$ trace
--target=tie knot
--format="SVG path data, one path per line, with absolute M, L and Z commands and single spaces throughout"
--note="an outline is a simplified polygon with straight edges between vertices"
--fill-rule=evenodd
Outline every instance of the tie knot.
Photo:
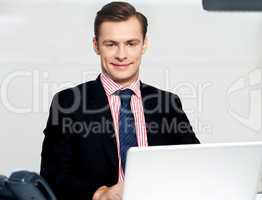
M 123 89 L 125 90 L 120 90 L 118 94 L 119 94 L 121 101 L 130 101 L 132 94 L 133 96 L 133 91 L 130 89 Z

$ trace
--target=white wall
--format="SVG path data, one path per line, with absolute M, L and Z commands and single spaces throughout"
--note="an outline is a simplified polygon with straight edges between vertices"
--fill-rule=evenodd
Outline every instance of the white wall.
M 262 55 L 262 12 L 236 12 L 232 13 L 214 12 L 207 12 L 201 9 L 201 0 L 146 1 L 141 2 L 137 0 L 132 3 L 149 18 L 149 34 L 150 46 L 144 58 L 141 68 L 141 77 L 143 81 L 156 86 L 179 94 L 197 135 L 203 143 L 250 141 L 262 141 L 261 79 Z M 41 146 L 43 136 L 42 132 L 46 123 L 50 101 L 55 92 L 64 88 L 95 78 L 100 70 L 98 58 L 93 51 L 91 42 L 93 34 L 93 21 L 97 10 L 108 1 L 60 0 L 53 1 L 49 0 L 34 1 L 26 0 L 0 0 L 0 81 L 1 85 L 0 118 L 1 123 L 0 144 L 0 174 L 8 174 L 16 169 L 25 169 L 39 171 Z

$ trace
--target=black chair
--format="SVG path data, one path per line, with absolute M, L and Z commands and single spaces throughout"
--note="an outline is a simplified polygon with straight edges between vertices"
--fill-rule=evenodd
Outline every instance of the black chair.
M 1 176 L 0 174 L 0 200 L 56 200 L 56 198 L 48 185 L 44 179 L 37 174 L 33 172 L 23 171 L 18 171 L 13 173 L 12 173 L 10 177 L 8 178 L 5 176 Z

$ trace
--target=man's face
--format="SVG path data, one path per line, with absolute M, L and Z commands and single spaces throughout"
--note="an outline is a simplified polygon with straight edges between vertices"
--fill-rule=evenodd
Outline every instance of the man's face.
M 103 22 L 100 27 L 98 42 L 94 37 L 93 42 L 94 49 L 98 55 L 100 55 L 102 70 L 107 75 L 116 82 L 124 86 L 127 86 L 138 78 L 139 72 L 139 67 L 141 62 L 141 58 L 146 48 L 147 44 L 147 40 L 143 38 L 142 29 L 140 24 L 136 17 L 130 17 L 127 21 L 119 22 Z

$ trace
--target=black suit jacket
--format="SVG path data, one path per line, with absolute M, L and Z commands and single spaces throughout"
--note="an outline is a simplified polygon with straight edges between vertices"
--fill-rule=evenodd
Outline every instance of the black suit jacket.
M 91 200 L 93 194 L 97 188 L 103 185 L 111 186 L 117 183 L 118 179 L 118 162 L 117 149 L 111 113 L 106 95 L 99 77 L 96 80 L 84 83 L 72 88 L 61 91 L 54 96 L 50 109 L 48 121 L 44 132 L 45 136 L 42 147 L 41 174 L 47 181 L 55 193 L 58 199 L 63 200 Z M 172 145 L 200 143 L 193 131 L 188 119 L 182 109 L 181 103 L 177 95 L 163 91 L 148 85 L 141 83 L 141 91 L 149 146 L 158 145 Z

